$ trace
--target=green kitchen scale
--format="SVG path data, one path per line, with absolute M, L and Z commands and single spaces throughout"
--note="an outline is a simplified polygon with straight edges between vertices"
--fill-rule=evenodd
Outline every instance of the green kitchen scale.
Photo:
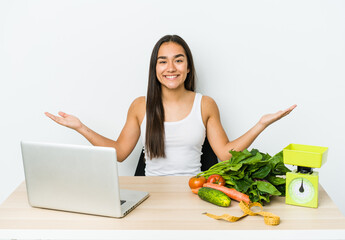
M 314 171 L 313 172 L 313 168 L 319 168 L 327 161 L 328 148 L 308 145 L 295 144 L 291 144 L 283 149 L 283 155 L 284 163 L 289 165 L 293 165 L 297 166 L 297 170 L 294 170 L 291 172 L 286 173 L 286 204 L 296 205 L 299 206 L 317 208 L 318 206 L 318 196 L 319 176 L 318 172 Z

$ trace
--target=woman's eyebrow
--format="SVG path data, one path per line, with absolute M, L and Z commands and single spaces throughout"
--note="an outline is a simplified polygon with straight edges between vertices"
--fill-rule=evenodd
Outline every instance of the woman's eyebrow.
M 183 54 L 178 54 L 174 56 L 174 58 L 183 57 L 185 57 L 185 55 Z
M 183 54 L 178 54 L 176 55 L 172 58 L 185 57 L 185 55 Z M 167 56 L 160 56 L 156 59 L 167 59 Z

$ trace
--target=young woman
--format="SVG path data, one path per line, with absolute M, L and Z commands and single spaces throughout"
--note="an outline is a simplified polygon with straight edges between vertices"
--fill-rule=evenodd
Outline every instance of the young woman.
M 297 106 L 294 105 L 287 109 L 273 114 L 264 115 L 250 130 L 236 140 L 230 142 L 221 124 L 219 111 L 216 103 L 212 98 L 195 92 L 195 71 L 191 52 L 185 41 L 177 35 L 166 35 L 156 43 L 151 56 L 147 94 L 146 98 L 142 96 L 134 100 L 129 109 L 126 122 L 117 140 L 115 141 L 102 136 L 85 126 L 77 117 L 61 112 L 56 116 L 49 113 L 44 114 L 59 124 L 75 130 L 84 136 L 92 145 L 99 146 L 114 147 L 117 152 L 118 161 L 124 161 L 135 147 L 141 135 L 145 150 L 146 166 L 145 172 L 146 176 L 155 175 L 195 175 L 200 172 L 200 160 L 202 145 L 206 135 L 213 150 L 220 160 L 227 160 L 231 157 L 229 150 L 241 151 L 249 147 L 258 135 L 269 125 L 290 113 Z

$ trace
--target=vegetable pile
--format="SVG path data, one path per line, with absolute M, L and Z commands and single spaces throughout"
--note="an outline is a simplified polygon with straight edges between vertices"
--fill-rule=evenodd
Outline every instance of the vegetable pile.
M 206 180 L 213 175 L 217 174 L 224 178 L 226 187 L 233 188 L 240 192 L 249 196 L 251 202 L 269 203 L 271 196 L 285 196 L 285 178 L 279 177 L 291 171 L 283 164 L 283 153 L 282 151 L 272 157 L 268 154 L 261 153 L 256 149 L 252 149 L 251 151 L 245 150 L 241 152 L 231 151 L 232 156 L 230 160 L 224 161 L 214 165 L 206 171 L 199 173 L 196 177 L 205 177 Z

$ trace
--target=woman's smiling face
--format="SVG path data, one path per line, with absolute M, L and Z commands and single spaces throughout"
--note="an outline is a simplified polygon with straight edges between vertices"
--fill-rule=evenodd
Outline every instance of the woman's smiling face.
M 184 89 L 184 82 L 189 72 L 187 59 L 186 54 L 184 48 L 180 45 L 176 43 L 172 42 L 164 42 L 160 47 L 158 53 L 156 67 L 156 74 L 158 79 L 162 86 L 168 89 L 177 89 L 183 87 Z

